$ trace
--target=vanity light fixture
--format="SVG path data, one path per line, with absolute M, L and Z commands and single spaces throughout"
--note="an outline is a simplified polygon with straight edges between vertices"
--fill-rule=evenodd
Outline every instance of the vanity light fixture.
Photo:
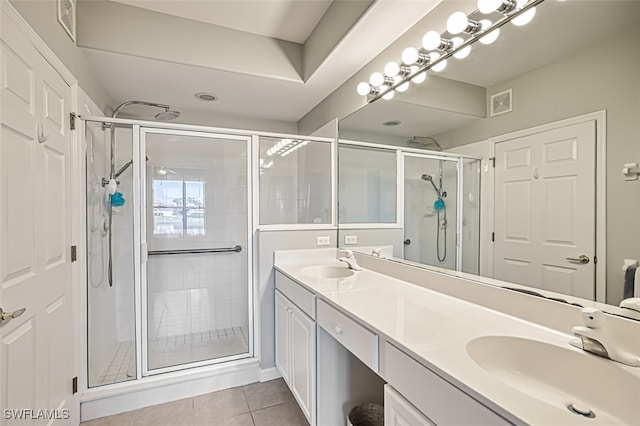
M 517 6 L 517 2 L 514 0 L 478 0 L 477 7 L 480 12 L 484 14 L 489 14 L 495 12 L 504 13 L 508 13 L 514 10 Z
M 435 31 L 427 31 L 422 40 L 422 48 L 419 50 L 413 47 L 405 48 L 401 55 L 402 63 L 391 62 L 387 63 L 384 69 L 384 75 L 378 71 L 371 75 L 369 82 L 360 82 L 357 87 L 357 93 L 368 98 L 369 103 L 381 98 L 388 100 L 393 98 L 396 90 L 403 91 L 407 90 L 411 82 L 418 84 L 424 82 L 427 76 L 426 72 L 430 70 L 437 72 L 443 71 L 446 67 L 448 58 L 453 57 L 460 59 L 466 58 L 470 53 L 472 44 L 478 41 L 487 45 L 495 42 L 500 33 L 500 28 L 510 22 L 517 26 L 525 25 L 533 19 L 536 12 L 534 7 L 546 0 L 478 0 L 478 10 L 473 12 L 468 16 L 461 12 L 455 12 L 449 18 L 446 25 L 447 31 L 442 34 Z M 503 17 L 494 22 L 487 19 L 477 19 L 478 14 L 491 14 L 495 12 L 501 13 Z M 468 38 L 459 37 L 447 38 L 460 33 L 468 34 Z
M 267 156 L 272 156 L 276 154 L 281 154 L 287 150 L 290 146 L 291 144 L 299 142 L 291 139 L 282 139 L 267 150 Z
M 467 57 L 470 53 L 471 51 L 471 45 L 467 45 L 466 47 L 460 50 L 453 54 L 454 57 L 458 59 L 463 59 Z M 464 43 L 464 39 L 460 37 L 456 37 L 452 38 L 452 40 L 454 47 L 457 47 Z
M 525 13 L 524 13 L 516 17 L 511 21 L 513 25 L 519 26 L 523 26 L 531 22 L 535 16 L 536 12 L 536 7 L 528 9 Z
M 489 45 L 496 41 L 499 36 L 500 32 L 500 28 L 496 28 L 491 31 L 492 32 L 486 33 L 483 32 L 478 41 L 483 44 Z M 485 28 L 491 28 L 492 22 L 485 19 L 480 21 L 484 29 Z
M 290 154 L 296 150 L 308 144 L 309 141 L 295 140 L 293 141 L 294 145 L 289 147 L 288 149 L 283 152 L 279 153 L 281 157 L 284 157 Z
M 429 51 L 434 50 L 447 51 L 453 49 L 453 44 L 451 40 L 442 37 L 438 32 L 434 31 L 428 31 L 424 36 L 422 40 L 422 45 L 424 49 Z
M 469 34 L 474 34 L 481 30 L 483 25 L 478 21 L 469 19 L 465 13 L 460 11 L 454 13 L 448 18 L 446 26 L 448 32 L 453 35 L 459 34 L 463 32 Z

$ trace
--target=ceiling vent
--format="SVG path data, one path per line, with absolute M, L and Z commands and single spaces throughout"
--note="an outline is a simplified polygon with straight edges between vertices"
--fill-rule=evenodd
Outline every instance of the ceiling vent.
M 57 0 L 58 20 L 64 29 L 65 31 L 74 42 L 76 41 L 76 0 Z
M 495 94 L 491 96 L 490 101 L 490 116 L 492 117 L 510 112 L 512 111 L 512 90 L 511 88 L 504 91 Z

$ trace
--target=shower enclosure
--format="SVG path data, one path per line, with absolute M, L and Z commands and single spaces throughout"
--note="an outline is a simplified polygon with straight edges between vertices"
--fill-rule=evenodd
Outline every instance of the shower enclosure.
M 249 158 L 251 137 L 141 125 L 128 120 L 85 121 L 85 135 L 87 146 L 87 275 L 88 386 L 92 387 L 138 379 L 155 374 L 249 357 L 253 352 L 250 281 L 251 219 L 249 206 L 251 182 Z M 109 183 L 112 160 L 118 173 L 115 183 Z
M 470 158 L 410 153 L 403 153 L 404 217 L 404 258 L 410 261 L 477 274 L 479 270 L 479 193 L 480 187 L 479 160 Z

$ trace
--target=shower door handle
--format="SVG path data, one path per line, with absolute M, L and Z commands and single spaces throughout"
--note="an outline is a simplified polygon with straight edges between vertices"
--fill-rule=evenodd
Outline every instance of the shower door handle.
M 576 258 L 572 257 L 567 257 L 566 260 L 572 263 L 583 264 L 587 264 L 590 262 L 590 258 L 588 256 L 584 255 L 580 255 L 580 256 Z

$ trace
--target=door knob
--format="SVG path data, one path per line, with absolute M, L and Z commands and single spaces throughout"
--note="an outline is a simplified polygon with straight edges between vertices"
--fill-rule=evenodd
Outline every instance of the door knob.
M 566 260 L 572 263 L 583 264 L 587 264 L 590 262 L 590 258 L 588 256 L 584 255 L 580 255 L 580 256 L 576 258 L 572 257 L 567 257 Z
M 15 311 L 11 312 L 7 312 L 0 308 L 0 325 L 7 321 L 8 321 L 12 319 L 17 318 L 23 314 L 26 310 L 26 308 L 19 309 Z

